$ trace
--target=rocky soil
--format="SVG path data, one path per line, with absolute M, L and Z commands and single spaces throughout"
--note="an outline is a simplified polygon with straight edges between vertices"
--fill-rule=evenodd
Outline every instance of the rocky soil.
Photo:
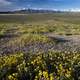
M 6 45 L 6 42 L 14 38 L 14 36 L 12 37 L 7 36 L 5 37 L 0 38 L 0 53 L 3 54 L 7 53 L 8 54 L 9 53 L 20 52 L 18 51 L 23 52 L 25 53 L 30 51 L 34 53 L 39 52 L 37 51 L 41 51 L 48 52 L 46 51 L 51 50 L 63 52 L 67 53 L 68 52 L 80 52 L 80 35 L 71 35 L 67 36 L 61 35 L 56 35 L 48 33 L 47 34 L 43 34 L 48 37 L 54 41 L 54 43 L 52 44 L 46 43 L 48 44 L 42 43 L 38 42 L 40 43 L 32 43 L 27 45 L 26 43 L 24 46 L 10 46 Z

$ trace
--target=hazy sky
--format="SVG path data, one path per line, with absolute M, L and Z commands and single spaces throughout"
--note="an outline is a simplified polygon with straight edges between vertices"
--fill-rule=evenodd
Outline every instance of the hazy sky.
M 80 0 L 0 0 L 0 11 L 5 11 L 18 9 L 31 8 L 45 9 L 58 9 L 62 10 L 66 9 L 67 11 L 67 9 L 76 10 L 74 11 L 78 10 L 79 12 L 80 8 Z

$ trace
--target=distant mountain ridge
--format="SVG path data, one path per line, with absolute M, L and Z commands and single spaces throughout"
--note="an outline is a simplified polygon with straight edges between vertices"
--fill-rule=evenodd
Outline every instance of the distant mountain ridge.
M 51 13 L 58 12 L 62 12 L 62 11 L 50 10 L 44 10 L 32 9 L 24 9 L 20 10 L 10 11 L 0 12 L 0 14 L 10 14 L 8 13 L 12 14 L 16 14 L 20 13 L 21 14 L 34 13 Z

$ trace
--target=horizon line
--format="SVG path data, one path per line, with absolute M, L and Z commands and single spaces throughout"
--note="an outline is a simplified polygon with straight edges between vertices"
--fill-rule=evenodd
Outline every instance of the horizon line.
M 35 10 L 46 10 L 51 11 L 55 11 L 68 12 L 80 12 L 80 8 L 78 8 L 72 9 L 74 8 L 70 9 L 51 9 L 39 8 L 17 8 L 19 9 L 8 10 L 4 11 L 0 11 L 1 12 L 10 12 L 15 11 L 26 10 L 30 9 Z

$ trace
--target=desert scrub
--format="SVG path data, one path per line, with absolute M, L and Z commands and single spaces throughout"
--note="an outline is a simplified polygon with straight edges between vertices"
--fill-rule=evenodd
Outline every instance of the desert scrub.
M 3 30 L 0 31 L 0 36 L 3 36 L 5 33 L 5 31 Z
M 18 45 L 18 46 L 22 46 L 33 43 L 53 43 L 53 41 L 47 37 L 43 35 L 39 34 L 32 34 L 28 33 L 28 34 L 21 35 L 21 36 L 14 39 L 8 42 L 7 45 L 11 46 L 9 45 L 13 46 Z
M 80 34 L 79 32 L 80 30 L 79 25 L 75 24 L 63 23 L 65 22 L 61 23 L 63 22 L 55 23 L 57 22 L 53 23 L 43 23 L 45 24 L 41 23 L 41 25 L 39 24 L 40 25 L 34 24 L 29 25 L 31 24 L 28 25 L 22 25 L 18 26 L 19 28 L 19 30 L 18 31 L 23 34 L 26 33 L 24 34 L 29 33 L 35 33 L 33 34 L 37 33 L 38 34 L 51 33 L 63 35 L 69 34 L 73 35 L 74 34 Z
M 35 33 L 33 34 L 37 33 L 37 34 L 49 32 L 49 31 L 45 25 L 21 25 L 23 26 L 19 26 L 19 28 L 18 32 L 23 33 L 21 34 L 31 33 Z
M 78 73 L 80 60 L 79 57 L 80 59 L 80 54 L 78 53 L 62 53 L 50 51 L 47 53 L 48 54 L 41 52 L 35 54 L 29 53 L 23 54 L 25 53 L 19 53 L 7 55 L 0 56 L 0 79 L 3 80 L 1 79 L 10 80 L 22 80 L 26 79 L 31 80 L 39 80 L 43 79 L 50 80 L 61 80 L 59 79 L 64 80 L 74 80 L 79 79 L 79 71 Z

